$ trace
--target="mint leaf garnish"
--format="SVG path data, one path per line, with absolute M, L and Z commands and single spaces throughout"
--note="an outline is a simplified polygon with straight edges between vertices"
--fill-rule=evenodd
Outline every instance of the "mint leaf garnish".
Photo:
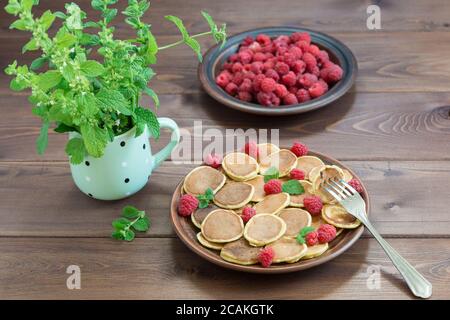
M 307 234 L 315 230 L 314 227 L 309 226 L 307 227 L 302 228 L 298 235 L 297 234 L 296 240 L 301 244 L 305 244 L 306 242 L 305 238 Z
M 205 194 L 199 195 L 198 194 L 197 198 L 199 201 L 199 208 L 202 209 L 208 207 L 209 203 L 214 199 L 214 194 L 212 189 L 210 188 L 208 188 L 205 192 Z
M 277 168 L 275 167 L 270 167 L 270 168 L 266 170 L 263 174 L 264 178 L 264 182 L 266 183 L 271 180 L 274 179 L 278 179 L 279 177 L 279 172 Z
M 282 191 L 287 193 L 291 195 L 299 195 L 304 193 L 305 191 L 303 185 L 297 180 L 293 179 L 293 180 L 286 181 L 282 186 Z

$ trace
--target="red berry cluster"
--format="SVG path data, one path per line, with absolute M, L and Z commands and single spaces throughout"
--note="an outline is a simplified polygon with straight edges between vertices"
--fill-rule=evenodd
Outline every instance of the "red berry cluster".
M 330 61 L 328 53 L 312 43 L 309 33 L 296 32 L 289 36 L 283 35 L 273 39 L 264 34 L 257 35 L 255 39 L 249 36 L 243 40 L 237 53 L 231 55 L 216 78 L 216 83 L 229 94 L 243 101 L 259 103 L 264 106 L 275 107 L 281 105 L 290 105 L 304 102 L 319 97 L 327 92 L 329 87 L 341 79 L 343 74 L 342 68 Z

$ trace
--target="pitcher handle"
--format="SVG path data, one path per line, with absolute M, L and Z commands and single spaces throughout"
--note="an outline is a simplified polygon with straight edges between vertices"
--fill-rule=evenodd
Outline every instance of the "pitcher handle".
M 157 153 L 154 156 L 152 171 L 160 166 L 163 161 L 169 157 L 172 151 L 177 145 L 180 139 L 180 131 L 178 126 L 174 120 L 164 117 L 157 118 L 161 128 L 169 128 L 172 132 L 171 137 L 171 141 L 162 149 Z

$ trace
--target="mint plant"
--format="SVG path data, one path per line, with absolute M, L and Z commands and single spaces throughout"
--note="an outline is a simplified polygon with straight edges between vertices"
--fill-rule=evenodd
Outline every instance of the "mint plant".
M 212 35 L 215 41 L 223 44 L 226 38 L 226 24 L 218 27 L 209 14 L 201 12 L 211 30 L 191 36 L 180 18 L 173 16 L 164 17 L 175 24 L 182 36 L 181 40 L 171 44 L 159 46 L 151 31 L 151 26 L 141 20 L 150 5 L 148 0 L 128 0 L 128 5 L 122 13 L 125 17 L 125 22 L 135 30 L 136 38 L 123 40 L 114 38 L 114 27 L 109 24 L 118 14 L 118 10 L 112 7 L 119 0 L 91 0 L 93 9 L 101 11 L 101 21 L 88 21 L 86 13 L 75 3 L 65 4 L 66 12 L 52 12 L 48 9 L 39 17 L 35 17 L 32 12 L 33 6 L 38 4 L 39 0 L 10 0 L 4 10 L 18 18 L 9 28 L 32 32 L 32 39 L 24 45 L 22 52 L 41 50 L 42 55 L 33 61 L 30 66 L 20 65 L 15 61 L 6 68 L 5 73 L 14 77 L 10 83 L 11 90 L 20 91 L 30 88 L 32 92 L 28 99 L 33 106 L 32 113 L 42 119 L 42 126 L 36 142 L 37 152 L 42 155 L 48 144 L 48 128 L 55 123 L 55 132 L 62 133 L 74 131 L 80 133 L 81 138 L 73 138 L 68 141 L 65 150 L 73 164 L 81 163 L 86 153 L 94 157 L 101 157 L 108 142 L 116 136 L 136 127 L 136 137 L 143 133 L 146 126 L 154 138 L 158 139 L 160 131 L 159 124 L 154 112 L 140 104 L 142 93 L 151 96 L 156 109 L 159 105 L 158 95 L 147 85 L 155 74 L 150 65 L 157 63 L 157 55 L 159 51 L 184 43 L 193 50 L 201 62 L 202 57 L 200 45 L 196 38 L 206 35 Z M 58 19 L 62 23 L 53 38 L 48 32 Z M 99 61 L 92 59 L 94 55 L 101 57 Z

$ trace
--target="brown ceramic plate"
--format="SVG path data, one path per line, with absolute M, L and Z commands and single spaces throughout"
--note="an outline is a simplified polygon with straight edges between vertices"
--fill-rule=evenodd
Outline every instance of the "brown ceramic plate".
M 303 270 L 320 265 L 340 255 L 354 244 L 362 234 L 365 228 L 362 225 L 355 229 L 345 230 L 329 244 L 329 248 L 325 253 L 318 257 L 307 260 L 301 260 L 295 263 L 289 264 L 290 263 L 274 264 L 268 268 L 264 268 L 257 264 L 248 266 L 240 265 L 228 262 L 222 259 L 219 255 L 220 251 L 209 249 L 201 245 L 197 240 L 196 235 L 200 230 L 193 225 L 190 218 L 186 218 L 180 217 L 177 213 L 177 204 L 181 194 L 181 190 L 183 181 L 181 181 L 174 192 L 171 203 L 171 220 L 175 231 L 179 237 L 190 249 L 203 258 L 215 264 L 229 269 L 247 272 L 272 274 L 277 273 L 285 273 Z M 334 164 L 349 171 L 355 178 L 361 180 L 352 170 L 337 160 L 320 153 L 310 151 L 308 155 L 316 156 L 323 160 L 326 164 Z M 367 213 L 368 215 L 370 210 L 369 197 L 366 189 L 363 184 L 363 189 L 362 196 L 366 203 Z

